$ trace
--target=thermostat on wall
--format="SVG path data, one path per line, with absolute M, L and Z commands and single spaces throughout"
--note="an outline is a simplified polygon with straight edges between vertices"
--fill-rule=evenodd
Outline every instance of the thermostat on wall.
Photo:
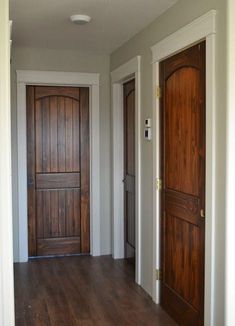
M 152 119 L 149 118 L 145 119 L 145 126 L 146 128 L 150 128 L 151 126 L 151 120 Z
M 151 129 L 149 128 L 145 128 L 144 131 L 144 137 L 145 139 L 150 141 L 151 139 Z

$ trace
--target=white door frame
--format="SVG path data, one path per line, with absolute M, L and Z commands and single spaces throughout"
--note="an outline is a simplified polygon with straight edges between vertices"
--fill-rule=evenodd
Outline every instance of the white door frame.
M 18 182 L 19 224 L 19 261 L 24 262 L 28 261 L 28 223 L 27 186 L 27 162 L 26 115 L 26 85 L 32 85 L 63 86 L 86 86 L 90 88 L 90 236 L 90 241 L 91 255 L 96 256 L 100 256 L 100 144 L 99 121 L 99 74 L 87 73 L 41 71 L 17 70 L 17 115 L 18 137 Z
M 176 32 L 161 41 L 152 47 L 153 61 L 153 87 L 154 91 L 153 108 L 153 156 L 154 160 L 153 165 L 153 172 L 154 180 L 161 178 L 160 165 L 160 132 L 159 99 L 156 98 L 156 89 L 159 84 L 159 63 L 166 58 L 179 52 L 203 40 L 206 40 L 206 209 L 205 232 L 205 316 L 204 321 L 205 325 L 213 325 L 214 292 L 215 246 L 215 183 L 216 179 L 215 166 L 215 153 L 216 139 L 215 120 L 216 116 L 215 65 L 216 18 L 216 11 L 212 10 Z M 160 282 L 156 280 L 156 271 L 160 266 L 160 239 L 159 235 L 160 229 L 160 196 L 154 185 L 153 194 L 153 289 L 153 300 L 159 304 L 159 299 Z
M 14 308 L 14 293 L 13 270 L 13 251 L 12 228 L 12 181 L 11 176 L 12 172 L 11 167 L 11 120 L 10 97 L 10 39 L 9 16 L 9 0 L 0 0 L 0 74 L 1 78 L 0 85 L 0 147 L 1 151 L 0 168 L 0 325 L 13 326 L 15 317 Z
M 124 177 L 124 128 L 123 105 L 123 83 L 135 77 L 135 128 L 136 132 L 135 147 L 136 186 L 135 190 L 136 206 L 135 204 L 136 214 L 136 228 L 135 232 L 136 236 L 136 271 L 135 275 L 136 281 L 139 285 L 141 282 L 141 221 L 140 217 L 141 207 L 141 166 L 140 162 L 141 154 L 141 145 L 140 107 L 141 103 L 140 68 L 141 56 L 137 56 L 111 72 L 112 92 L 112 143 L 113 151 L 112 182 L 113 186 L 112 191 L 112 255 L 114 259 L 124 258 L 124 185 L 122 181 Z

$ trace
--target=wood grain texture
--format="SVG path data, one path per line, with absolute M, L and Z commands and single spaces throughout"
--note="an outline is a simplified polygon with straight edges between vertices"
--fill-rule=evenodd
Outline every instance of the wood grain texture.
M 34 111 L 35 104 L 34 91 L 34 87 L 28 86 L 26 89 L 26 97 L 27 103 L 26 107 L 27 117 L 27 137 L 28 145 L 27 154 L 28 158 L 27 163 L 27 172 L 28 186 L 27 190 L 28 200 L 28 237 L 29 251 L 29 255 L 32 256 L 36 255 L 36 222 L 35 207 L 36 203 L 35 184 L 35 153 L 34 155 L 35 139 L 34 127 L 35 121 L 35 109 Z
M 58 238 L 38 239 L 37 242 L 37 252 L 38 256 L 59 255 L 73 254 L 77 254 L 80 250 L 80 237 L 65 237 L 60 238 L 56 237 Z
M 167 189 L 166 188 L 164 197 L 165 199 L 165 203 L 167 203 L 167 205 L 165 205 L 165 213 L 172 215 L 179 216 L 180 216 L 180 218 L 193 224 L 198 225 L 198 217 L 200 213 L 200 199 L 197 197 L 192 196 L 187 194 L 174 191 Z
M 57 243 L 58 253 L 63 254 L 68 254 L 68 248 L 72 249 L 71 254 L 80 252 L 89 253 L 90 248 L 89 207 L 89 121 L 89 89 L 85 88 L 30 86 L 27 90 L 27 119 L 28 141 L 28 178 L 30 182 L 28 187 L 29 195 L 29 256 L 44 255 L 55 250 L 53 243 Z M 65 246 L 64 237 L 73 238 L 77 242 L 77 246 Z M 47 250 L 42 250 L 40 245 L 45 239 L 47 240 Z M 59 246 L 60 238 L 63 243 Z M 48 241 L 51 237 L 54 241 Z M 51 251 L 48 245 L 52 246 Z
M 89 217 L 90 213 L 90 197 L 89 199 L 90 185 L 89 162 L 90 162 L 89 149 L 89 88 L 80 88 L 80 108 L 81 130 L 81 141 L 80 145 L 81 147 L 80 151 L 81 163 L 81 213 L 82 211 L 81 218 L 81 252 L 86 253 L 90 251 L 90 221 Z
M 67 98 L 72 98 L 78 101 L 79 99 L 79 88 L 75 87 L 61 87 L 54 86 L 56 87 L 50 86 L 51 87 L 45 86 L 37 86 L 35 92 L 35 98 L 36 100 L 40 99 L 44 97 L 57 96 L 55 97 L 61 96 L 62 98 L 66 97 Z
M 167 159 L 165 162 L 165 184 L 166 188 L 175 190 L 197 196 L 199 195 L 199 180 L 198 176 L 200 159 L 198 153 L 200 149 L 199 146 L 199 124 L 200 110 L 198 110 L 198 102 L 200 99 L 200 71 L 194 68 L 188 67 L 177 69 L 167 80 L 165 84 L 165 94 L 166 92 L 165 103 L 166 110 L 165 119 L 165 150 L 167 154 Z
M 164 262 L 165 263 L 164 274 L 164 282 L 172 289 L 197 310 L 200 310 L 200 286 L 199 288 L 200 280 L 200 229 L 196 226 L 172 215 L 166 214 L 165 221 L 165 245 L 164 247 L 166 254 Z
M 123 85 L 123 89 L 124 127 L 124 178 L 125 182 L 124 195 L 125 229 L 124 233 L 125 243 L 125 258 L 131 258 L 135 256 L 135 80 L 129 81 Z
M 151 299 L 142 288 L 137 285 L 134 280 L 134 268 L 125 260 L 114 260 L 109 256 L 95 258 L 87 256 L 81 256 L 79 257 L 73 257 L 46 259 L 35 259 L 27 263 L 21 264 L 15 264 L 15 282 L 16 326 L 31 326 L 35 325 L 39 326 L 75 326 L 79 325 L 100 326 L 123 325 L 138 326 L 176 326 L 175 322 L 157 305 L 155 305 Z
M 160 77 L 163 94 L 161 101 L 162 172 L 163 180 L 161 230 L 161 266 L 162 270 L 161 295 L 161 303 L 164 308 L 180 325 L 203 325 L 204 307 L 204 291 L 205 221 L 200 215 L 201 209 L 205 211 L 205 41 L 163 61 L 160 65 Z
M 50 173 L 46 174 L 36 174 L 36 188 L 39 189 L 48 189 L 69 188 L 80 188 L 80 173 Z

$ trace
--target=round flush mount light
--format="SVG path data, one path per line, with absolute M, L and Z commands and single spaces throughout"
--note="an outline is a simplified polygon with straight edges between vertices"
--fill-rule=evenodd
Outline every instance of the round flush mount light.
M 71 22 L 72 22 L 79 25 L 84 25 L 90 22 L 91 21 L 91 17 L 87 15 L 75 14 L 77 15 L 74 15 L 70 16 L 70 18 Z

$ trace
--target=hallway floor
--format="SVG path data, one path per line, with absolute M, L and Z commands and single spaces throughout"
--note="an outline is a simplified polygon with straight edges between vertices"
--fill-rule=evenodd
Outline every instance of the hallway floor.
M 115 261 L 109 256 L 94 258 L 87 256 L 74 257 L 32 260 L 28 263 L 15 264 L 15 286 L 16 308 L 16 326 L 23 325 L 31 326 L 46 325 L 60 326 L 87 325 L 146 325 L 167 326 L 176 325 L 161 308 L 153 303 L 151 299 L 139 286 L 134 283 L 134 275 L 133 266 L 125 260 L 119 260 Z

